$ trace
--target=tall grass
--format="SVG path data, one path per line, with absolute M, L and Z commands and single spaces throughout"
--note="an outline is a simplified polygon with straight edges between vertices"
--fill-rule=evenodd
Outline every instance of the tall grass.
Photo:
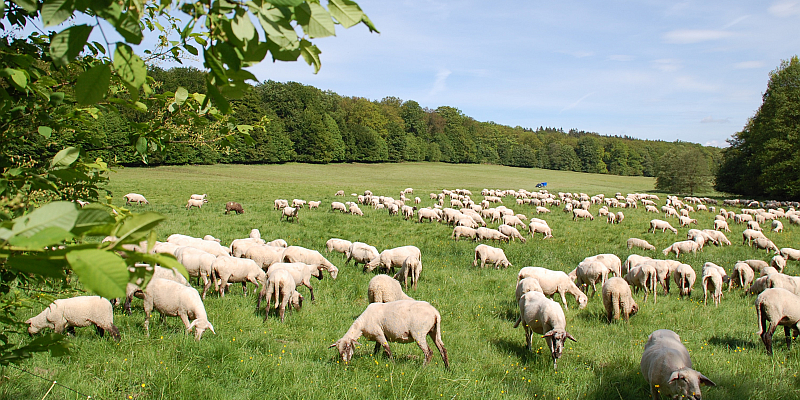
M 704 388 L 704 399 L 800 399 L 797 346 L 787 352 L 781 332 L 776 334 L 775 356 L 768 356 L 758 338 L 753 299 L 737 291 L 726 293 L 719 308 L 702 304 L 702 289 L 697 286 L 691 299 L 680 300 L 675 292 L 644 304 L 641 295 L 634 295 L 641 309 L 628 323 L 607 324 L 600 298 L 594 296 L 584 310 L 577 310 L 575 300 L 568 296 L 567 329 L 579 342 L 567 344 L 556 372 L 542 338 L 534 337 L 533 352 L 526 351 L 523 330 L 511 328 L 519 310 L 513 299 L 517 271 L 526 265 L 568 271 L 586 256 L 612 252 L 624 260 L 631 252 L 624 244 L 628 237 L 646 238 L 660 250 L 685 237 L 687 228 L 681 228 L 678 235 L 646 232 L 650 218 L 664 218 L 641 210 L 623 210 L 627 218 L 619 225 L 607 225 L 603 219 L 574 222 L 556 207 L 546 216 L 556 237 L 493 245 L 503 248 L 514 267 L 503 270 L 472 268 L 474 242 L 450 240 L 451 228 L 437 223 L 417 223 L 363 206 L 364 218 L 328 211 L 337 190 L 358 194 L 367 189 L 397 198 L 401 189 L 413 187 L 425 206 L 432 204 L 427 194 L 446 188 L 467 188 L 477 195 L 482 188 L 533 189 L 536 182 L 547 181 L 549 190 L 606 194 L 652 191 L 653 179 L 476 165 L 418 164 L 349 165 L 198 166 L 122 169 L 113 174 L 109 187 L 117 205 L 128 191 L 144 194 L 152 203 L 136 209 L 157 211 L 168 216 L 157 232 L 161 241 L 173 232 L 201 236 L 209 233 L 227 243 L 257 227 L 266 239 L 283 238 L 292 244 L 323 251 L 326 239 L 336 237 L 368 243 L 382 249 L 411 244 L 422 249 L 424 268 L 418 290 L 407 294 L 433 304 L 442 313 L 444 342 L 451 357 L 451 370 L 445 370 L 437 351 L 430 366 L 422 367 L 422 353 L 415 344 L 391 344 L 395 360 L 372 355 L 373 343 L 363 340 L 350 364 L 341 363 L 335 350 L 328 348 L 367 306 L 366 287 L 372 275 L 345 263 L 341 254 L 330 254 L 329 259 L 341 269 L 338 280 L 313 281 L 317 299 L 280 323 L 272 313 L 264 323 L 264 310 L 255 311 L 255 296 L 243 296 L 238 284 L 223 299 L 212 293 L 204 303 L 218 334 L 207 331 L 200 343 L 185 334 L 180 319 L 152 317 L 150 337 L 144 335 L 141 301 L 135 301 L 131 317 L 117 312 L 115 322 L 124 336 L 120 343 L 97 337 L 93 329 L 77 328 L 71 356 L 60 358 L 37 355 L 21 367 L 96 398 L 113 399 L 390 398 L 649 399 L 649 389 L 639 371 L 639 360 L 648 335 L 656 329 L 670 328 L 680 335 L 691 354 L 695 368 L 717 383 L 717 388 Z M 736 226 L 729 236 L 734 246 L 708 247 L 694 255 L 680 256 L 699 273 L 705 261 L 712 261 L 730 270 L 737 259 L 768 259 L 765 253 L 740 245 L 739 234 L 743 228 Z M 6 367 L 0 397 L 10 399 L 42 397 L 52 383 Z M 323 200 L 321 210 L 303 210 L 297 223 L 282 221 L 272 206 L 275 198 Z M 798 228 L 787 224 L 783 234 L 766 233 L 781 247 L 797 247 Z M 211 202 L 201 209 L 185 210 L 186 201 L 192 193 L 208 193 Z M 245 215 L 223 215 L 225 201 L 242 202 Z M 47 398 L 76 399 L 76 394 L 56 386 Z M 712 226 L 713 214 L 696 213 L 700 228 Z M 509 199 L 506 205 L 530 216 L 534 213 L 532 206 L 517 206 Z M 797 262 L 791 262 L 786 272 L 797 274 Z M 638 251 L 657 258 L 661 253 Z

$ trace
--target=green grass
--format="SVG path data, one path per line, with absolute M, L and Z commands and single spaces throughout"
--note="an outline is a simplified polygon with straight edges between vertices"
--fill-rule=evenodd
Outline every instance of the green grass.
M 503 270 L 472 268 L 474 242 L 449 240 L 451 228 L 440 224 L 418 224 L 363 206 L 364 218 L 328 212 L 334 192 L 361 193 L 367 188 L 377 194 L 397 197 L 402 189 L 413 186 L 424 207 L 432 203 L 427 193 L 456 188 L 471 189 L 478 200 L 481 188 L 533 189 L 536 183 L 547 180 L 549 191 L 580 191 L 588 193 L 652 192 L 653 179 L 477 165 L 411 164 L 347 165 L 193 166 L 119 170 L 110 177 L 115 204 L 123 205 L 122 196 L 130 191 L 144 194 L 152 203 L 135 209 L 157 211 L 170 217 L 157 230 L 160 241 L 173 232 L 201 236 L 209 233 L 227 243 L 258 227 L 265 239 L 283 238 L 292 244 L 323 251 L 326 239 L 334 237 L 366 242 L 380 249 L 412 244 L 422 249 L 424 268 L 418 290 L 407 294 L 433 304 L 443 315 L 443 339 L 450 355 L 451 370 L 445 370 L 435 348 L 432 364 L 422 368 L 422 353 L 415 344 L 391 344 L 395 360 L 371 356 L 373 343 L 363 340 L 349 366 L 339 362 L 336 351 L 327 347 L 342 335 L 367 305 L 366 290 L 371 274 L 365 274 L 334 253 L 328 258 L 341 269 L 338 280 L 312 281 L 318 299 L 280 323 L 273 314 L 263 323 L 263 311 L 254 311 L 255 296 L 243 297 L 237 285 L 225 299 L 210 294 L 205 306 L 218 334 L 207 331 L 200 343 L 185 335 L 179 318 L 153 319 L 149 338 L 144 333 L 141 300 L 135 301 L 132 317 L 116 312 L 115 321 L 123 335 L 121 343 L 99 338 L 91 328 L 77 328 L 72 356 L 60 358 L 37 355 L 21 367 L 99 399 L 166 399 L 183 398 L 224 399 L 287 398 L 382 398 L 649 399 L 649 390 L 639 371 L 639 360 L 648 335 L 656 329 L 669 328 L 680 334 L 691 354 L 695 367 L 719 386 L 704 389 L 704 399 L 793 399 L 800 398 L 799 349 L 786 350 L 781 329 L 775 336 L 775 356 L 769 357 L 759 339 L 752 297 L 744 297 L 740 291 L 726 293 L 719 308 L 702 305 L 702 288 L 696 285 L 691 300 L 680 300 L 675 292 L 642 305 L 642 295 L 634 295 L 641 309 L 628 323 L 607 324 L 600 297 L 590 298 L 588 308 L 578 311 L 572 297 L 567 315 L 568 330 L 579 342 L 568 342 L 556 372 L 542 339 L 535 338 L 533 353 L 525 350 L 523 330 L 511 328 L 518 312 L 513 298 L 517 271 L 527 265 L 569 271 L 586 256 L 612 252 L 624 260 L 632 252 L 625 247 L 627 237 L 641 237 L 661 249 L 685 237 L 687 228 L 679 228 L 679 235 L 646 233 L 649 220 L 657 216 L 641 210 L 624 210 L 626 220 L 612 227 L 602 220 L 574 222 L 557 207 L 546 217 L 556 237 L 500 244 L 515 267 Z M 731 247 L 707 247 L 704 252 L 681 258 L 699 273 L 704 261 L 712 261 L 730 270 L 737 259 L 768 258 L 764 253 L 739 245 L 740 226 L 732 226 Z M 42 398 L 51 383 L 6 367 L 0 398 Z M 282 222 L 271 206 L 275 198 L 323 200 L 322 210 L 302 210 L 299 223 Z M 799 229 L 786 223 L 784 234 L 767 233 L 779 247 L 797 247 Z M 192 193 L 208 193 L 211 202 L 199 210 L 184 210 L 186 200 Z M 223 215 L 225 201 L 238 201 L 245 207 L 244 215 Z M 77 399 L 74 393 L 55 386 L 47 399 Z M 713 214 L 696 213 L 701 228 L 712 226 Z M 534 207 L 513 205 L 506 205 L 531 217 Z M 797 274 L 797 262 L 790 262 L 787 273 Z

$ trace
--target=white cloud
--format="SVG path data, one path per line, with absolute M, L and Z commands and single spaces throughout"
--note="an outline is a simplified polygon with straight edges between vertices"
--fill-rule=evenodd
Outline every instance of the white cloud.
M 635 57 L 631 55 L 611 55 L 606 59 L 613 61 L 617 61 L 626 62 L 634 60 Z
M 666 43 L 679 44 L 690 44 L 727 38 L 733 36 L 733 33 L 721 30 L 674 30 L 664 34 L 663 38 Z
M 734 68 L 739 69 L 752 69 L 761 68 L 766 64 L 762 61 L 744 61 L 746 62 L 741 62 L 734 64 Z
M 561 112 L 571 109 L 577 106 L 584 100 L 595 93 L 596 92 L 590 92 L 579 99 L 575 102 L 562 109 Z
M 711 141 L 707 141 L 704 145 L 706 146 L 710 146 L 722 148 L 728 147 L 730 145 L 726 142 L 721 142 L 717 140 L 709 140 Z
M 730 118 L 719 119 L 715 119 L 711 116 L 707 116 L 700 121 L 700 123 L 705 124 L 713 123 L 718 124 L 723 124 L 730 123 Z
M 674 72 L 682 68 L 681 62 L 679 60 L 671 59 L 659 59 L 652 61 L 653 66 L 660 71 L 665 72 Z
M 446 88 L 446 80 L 452 72 L 451 70 L 443 69 L 436 73 L 436 78 L 433 86 L 431 90 L 428 95 L 433 96 L 445 90 Z
M 773 3 L 768 9 L 768 10 L 772 15 L 780 17 L 790 17 L 796 15 L 800 15 L 800 2 L 794 1 L 786 1 L 784 0 Z

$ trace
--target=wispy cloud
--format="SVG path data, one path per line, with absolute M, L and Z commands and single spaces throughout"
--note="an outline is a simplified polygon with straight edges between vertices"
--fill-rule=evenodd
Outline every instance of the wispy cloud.
M 711 141 L 707 141 L 704 145 L 706 146 L 710 146 L 722 148 L 729 147 L 729 144 L 726 142 L 721 142 L 717 140 L 709 140 Z
M 723 124 L 730 123 L 730 118 L 718 119 L 716 119 L 711 116 L 708 116 L 702 119 L 701 119 L 700 123 L 705 124 Z
M 729 23 L 722 27 L 724 28 L 721 29 L 727 29 L 749 18 L 749 15 L 743 15 L 745 16 L 740 17 Z
M 663 38 L 666 43 L 677 44 L 690 44 L 723 39 L 733 36 L 733 33 L 722 30 L 674 30 L 664 34 Z
M 445 90 L 446 88 L 446 81 L 449 76 L 452 72 L 452 71 L 446 69 L 443 69 L 436 73 L 436 78 L 432 88 L 428 95 L 433 96 Z
M 596 92 L 590 92 L 579 99 L 575 102 L 562 109 L 560 112 L 562 112 L 573 108 L 577 106 L 584 100 L 594 94 Z
M 784 0 L 773 3 L 768 9 L 769 13 L 776 16 L 781 17 L 790 17 L 796 15 L 800 15 L 800 2 L 796 1 L 788 1 Z
M 741 62 L 734 64 L 734 68 L 739 69 L 752 69 L 761 68 L 766 64 L 762 61 L 744 61 L 746 62 Z
M 659 59 L 652 61 L 653 66 L 660 71 L 665 72 L 674 72 L 682 68 L 681 62 L 679 60 L 671 59 Z
M 607 57 L 608 60 L 626 62 L 631 61 L 635 59 L 635 57 L 631 55 L 611 55 Z

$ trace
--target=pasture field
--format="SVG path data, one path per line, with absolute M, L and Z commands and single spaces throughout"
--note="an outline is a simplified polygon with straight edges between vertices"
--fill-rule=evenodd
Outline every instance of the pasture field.
M 555 238 L 542 240 L 541 235 L 524 243 L 488 244 L 503 248 L 514 266 L 506 269 L 472 267 L 475 242 L 450 239 L 452 228 L 440 223 L 417 223 L 363 206 L 364 217 L 329 212 L 336 190 L 360 194 L 366 189 L 397 198 L 401 189 L 412 186 L 425 207 L 434 204 L 427 194 L 445 189 L 468 188 L 479 201 L 481 188 L 535 190 L 535 183 L 546 181 L 551 192 L 616 193 L 653 192 L 653 179 L 491 166 L 411 163 L 367 165 L 354 164 L 242 166 L 224 165 L 118 169 L 108 187 L 117 205 L 124 205 L 123 195 L 131 191 L 145 195 L 152 204 L 132 208 L 159 212 L 169 217 L 158 229 L 159 241 L 176 232 L 200 237 L 210 233 L 227 244 L 257 227 L 267 241 L 277 238 L 324 253 L 326 240 L 333 237 L 369 243 L 380 250 L 410 244 L 421 248 L 424 267 L 418 289 L 406 294 L 431 303 L 443 316 L 443 340 L 450 356 L 451 369 L 446 371 L 436 348 L 431 365 L 422 368 L 422 351 L 414 344 L 390 343 L 395 359 L 372 355 L 373 343 L 364 340 L 347 366 L 329 346 L 346 332 L 353 321 L 367 306 L 367 283 L 375 273 L 364 273 L 335 252 L 327 256 L 340 270 L 338 279 L 313 280 L 317 302 L 308 302 L 307 289 L 298 288 L 307 300 L 300 312 L 288 312 L 283 324 L 271 313 L 265 323 L 263 309 L 256 311 L 253 293 L 244 297 L 237 283 L 223 299 L 212 293 L 204 303 L 217 335 L 207 331 L 199 343 L 186 334 L 179 318 L 152 319 L 150 337 L 144 334 L 142 300 L 134 300 L 132 316 L 115 311 L 115 322 L 122 334 L 121 343 L 97 336 L 93 328 L 77 328 L 71 356 L 59 358 L 38 354 L 21 367 L 98 399 L 291 399 L 431 399 L 435 398 L 586 399 L 649 399 L 649 389 L 639 370 L 639 361 L 649 333 L 666 327 L 677 332 L 689 350 L 696 368 L 718 385 L 703 389 L 703 399 L 800 399 L 800 351 L 797 345 L 787 352 L 782 329 L 775 334 L 775 356 L 768 356 L 758 336 L 753 297 L 744 296 L 741 289 L 725 293 L 720 307 L 704 306 L 699 276 L 703 263 L 710 260 L 730 271 L 737 260 L 756 258 L 768 260 L 772 256 L 740 244 L 742 227 L 731 222 L 733 246 L 713 247 L 680 258 L 695 268 L 699 278 L 691 298 L 680 300 L 675 290 L 643 304 L 643 293 L 633 295 L 641 309 L 628 323 L 607 323 L 599 293 L 582 311 L 568 295 L 567 329 L 578 341 L 568 343 L 555 371 L 544 340 L 535 335 L 532 352 L 526 351 L 523 328 L 511 328 L 519 312 L 514 297 L 517 272 L 523 266 L 539 266 L 569 272 L 586 256 L 612 252 L 624 260 L 632 252 L 663 259 L 660 250 L 686 237 L 687 228 L 679 228 L 679 234 L 647 233 L 649 219 L 665 217 L 639 209 L 623 210 L 627 218 L 619 225 L 607 225 L 604 218 L 575 222 L 557 206 L 546 216 Z M 4 368 L 0 399 L 43 398 L 52 384 L 11 368 Z M 274 198 L 323 200 L 321 210 L 302 209 L 298 223 L 283 222 L 272 206 Z M 765 232 L 780 247 L 799 247 L 800 229 L 785 222 L 784 233 Z M 207 193 L 211 202 L 200 209 L 185 210 L 186 201 L 192 193 Z M 626 249 L 628 237 L 646 238 L 659 252 Z M 85 398 L 56 385 L 47 395 L 48 399 Z M 246 211 L 241 215 L 223 215 L 225 201 L 240 201 Z M 517 206 L 508 197 L 503 202 L 518 213 L 534 216 L 534 206 Z M 696 212 L 700 228 L 712 227 L 713 214 Z M 798 263 L 790 260 L 786 273 L 798 275 Z M 23 319 L 41 312 L 42 307 L 20 313 Z

